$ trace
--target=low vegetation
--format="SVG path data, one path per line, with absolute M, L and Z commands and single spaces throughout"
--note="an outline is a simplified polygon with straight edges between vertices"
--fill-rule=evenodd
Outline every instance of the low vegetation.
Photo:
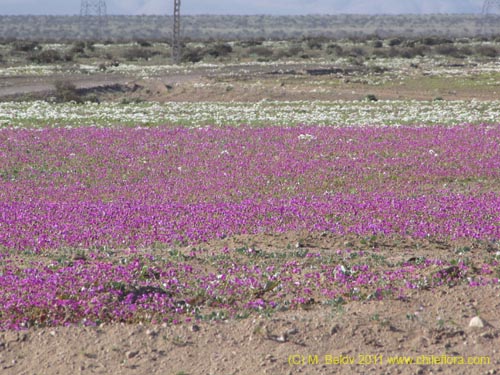
M 496 37 L 486 38 L 470 38 L 448 39 L 437 37 L 382 39 L 372 36 L 345 39 L 331 39 L 323 37 L 306 37 L 281 41 L 273 41 L 253 40 L 225 42 L 215 41 L 193 41 L 184 43 L 182 61 L 186 63 L 208 62 L 271 61 L 299 60 L 305 62 L 319 60 L 332 61 L 347 58 L 358 64 L 364 61 L 393 58 L 412 59 L 418 57 L 447 57 L 462 60 L 470 58 L 487 60 L 496 58 L 500 52 L 500 43 Z M 18 40 L 0 44 L 0 51 L 3 56 L 3 64 L 15 65 L 31 63 L 38 64 L 90 63 L 98 61 L 104 64 L 133 62 L 146 63 L 163 63 L 171 57 L 171 48 L 169 43 L 159 42 L 147 42 L 139 39 L 128 43 L 110 42 L 103 43 L 89 42 L 75 42 L 48 44 Z
M 398 37 L 416 37 L 434 35 L 444 38 L 467 37 L 478 35 L 492 35 L 500 33 L 500 25 L 497 17 L 484 18 L 479 15 L 436 14 L 428 15 L 311 15 L 307 17 L 295 16 L 223 16 L 209 15 L 183 16 L 183 34 L 185 38 L 196 40 L 237 40 L 262 38 L 277 40 L 299 38 L 304 35 L 309 36 L 323 36 L 336 39 L 375 35 L 380 38 L 393 38 L 396 43 Z M 78 16 L 0 16 L 0 37 L 22 40 L 40 40 L 53 41 L 90 39 L 113 40 L 152 40 L 159 41 L 170 40 L 173 20 L 172 16 L 108 16 L 102 35 L 87 24 L 82 24 Z

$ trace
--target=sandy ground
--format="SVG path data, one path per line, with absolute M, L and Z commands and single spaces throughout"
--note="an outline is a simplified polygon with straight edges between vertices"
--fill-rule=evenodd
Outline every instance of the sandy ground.
M 104 326 L 96 328 L 60 328 L 2 333 L 0 359 L 3 374 L 246 374 L 382 374 L 497 374 L 500 370 L 500 347 L 498 310 L 499 288 L 484 288 L 476 295 L 466 288 L 458 288 L 451 293 L 447 291 L 417 295 L 408 302 L 368 302 L 345 305 L 343 311 L 333 311 L 328 308 L 280 313 L 269 318 L 256 316 L 245 320 L 214 323 L 198 323 L 173 327 L 151 326 Z M 450 364 L 404 365 L 387 364 L 391 357 L 410 357 L 417 361 L 422 356 L 441 356 L 445 354 Z M 467 360 L 472 356 L 489 357 L 490 365 L 458 365 L 450 363 L 462 356 Z M 467 327 L 476 307 L 480 308 L 483 319 L 492 325 L 482 328 Z M 417 312 L 417 319 L 408 319 L 407 314 Z M 438 323 L 441 316 L 447 320 L 441 327 Z M 371 361 L 383 362 L 376 365 L 363 365 Z M 336 358 L 345 364 L 334 364 Z
M 0 332 L 0 368 L 2 374 L 174 374 L 209 375 L 234 374 L 500 374 L 500 285 L 494 285 L 472 288 L 462 283 L 454 286 L 443 286 L 429 290 L 416 290 L 410 293 L 405 300 L 389 299 L 378 301 L 351 301 L 341 305 L 318 304 L 274 313 L 269 316 L 255 313 L 242 320 L 194 321 L 177 325 L 143 325 L 105 324 L 98 327 L 49 327 L 17 332 Z M 313 251 L 330 252 L 345 244 L 345 237 L 290 235 L 244 236 L 215 241 L 202 246 L 208 250 L 225 246 L 235 248 L 249 242 L 265 251 L 286 251 L 286 245 L 300 238 L 304 247 Z M 390 240 L 364 245 L 355 238 L 348 238 L 348 243 L 357 249 L 378 247 L 379 254 L 394 263 L 410 257 L 423 256 L 444 259 L 452 255 L 458 244 L 408 239 L 395 242 Z M 480 262 L 490 250 L 483 245 L 471 244 L 470 262 Z M 484 327 L 469 327 L 471 320 L 478 315 Z M 393 364 L 394 361 L 413 361 L 413 364 Z M 458 364 L 461 360 L 474 364 Z
M 102 100 L 111 100 L 118 101 L 124 98 L 163 102 L 191 102 L 195 101 L 220 102 L 254 102 L 262 100 L 292 101 L 311 100 L 363 100 L 369 93 L 382 100 L 432 100 L 437 97 L 447 100 L 492 100 L 497 98 L 500 93 L 498 85 L 466 85 L 450 88 L 448 80 L 438 81 L 429 86 L 429 82 L 420 84 L 417 75 L 414 80 L 378 85 L 374 85 L 363 79 L 363 71 L 341 74 L 311 76 L 308 71 L 325 67 L 312 64 L 295 65 L 255 66 L 242 64 L 220 67 L 215 73 L 207 68 L 194 66 L 184 71 L 180 70 L 168 75 L 159 75 L 144 79 L 121 74 L 103 73 L 88 75 L 71 73 L 33 77 L 24 76 L 0 77 L 0 100 L 16 100 L 20 98 L 46 98 L 54 95 L 54 82 L 63 80 L 72 82 L 84 94 L 95 94 Z

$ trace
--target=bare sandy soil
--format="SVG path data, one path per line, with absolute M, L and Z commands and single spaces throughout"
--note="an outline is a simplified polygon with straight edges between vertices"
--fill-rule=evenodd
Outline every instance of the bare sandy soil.
M 72 73 L 33 77 L 24 76 L 0 77 L 0 100 L 6 100 L 24 98 L 45 98 L 55 94 L 54 82 L 63 80 L 73 82 L 81 94 L 96 94 L 100 100 L 120 101 L 126 94 L 128 99 L 137 99 L 162 102 L 191 102 L 195 101 L 220 102 L 254 102 L 262 100 L 294 101 L 307 100 L 360 100 L 371 94 L 382 100 L 432 100 L 437 97 L 447 100 L 495 100 L 500 93 L 498 85 L 464 85 L 452 86 L 453 80 L 428 81 L 423 74 L 419 79 L 418 70 L 415 79 L 399 82 L 398 80 L 380 85 L 371 84 L 369 80 L 362 79 L 364 71 L 348 70 L 340 73 L 319 75 L 307 73 L 326 69 L 323 65 L 306 64 L 291 65 L 259 66 L 241 64 L 237 65 L 222 66 L 215 72 L 207 68 L 194 66 L 184 71 L 179 70 L 167 75 L 157 75 L 148 79 L 139 79 L 133 76 L 111 73 L 104 73 L 88 75 Z
M 202 375 L 243 374 L 500 374 L 500 285 L 492 285 L 473 288 L 463 283 L 413 291 L 404 300 L 391 298 L 380 301 L 349 301 L 341 305 L 318 303 L 267 315 L 253 314 L 241 320 L 195 321 L 172 326 L 107 324 L 97 327 L 49 327 L 17 332 L 0 332 L 0 367 L 2 374 L 182 374 Z M 215 241 L 201 245 L 205 249 L 235 248 L 248 243 L 267 252 L 286 251 L 289 244 L 299 241 L 305 249 L 327 253 L 348 245 L 356 249 L 374 249 L 392 265 L 418 256 L 444 260 L 455 255 L 458 246 L 470 245 L 469 262 L 479 265 L 492 250 L 490 245 L 482 243 L 446 243 L 438 241 L 403 239 L 367 243 L 356 237 L 315 236 L 302 234 L 243 236 Z M 470 327 L 471 318 L 480 317 L 484 327 Z M 413 364 L 400 363 L 396 361 L 413 361 Z M 474 364 L 458 364 L 469 361 Z

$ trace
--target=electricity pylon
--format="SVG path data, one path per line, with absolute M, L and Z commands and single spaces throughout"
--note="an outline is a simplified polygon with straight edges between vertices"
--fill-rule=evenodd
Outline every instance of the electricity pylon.
M 483 16 L 486 16 L 491 14 L 498 13 L 500 10 L 500 0 L 485 0 L 483 4 L 482 12 Z
M 106 2 L 103 0 L 81 0 L 80 18 L 81 28 L 84 33 L 91 31 L 95 31 L 95 32 L 99 38 L 102 37 L 104 25 L 106 24 L 107 18 L 107 13 Z

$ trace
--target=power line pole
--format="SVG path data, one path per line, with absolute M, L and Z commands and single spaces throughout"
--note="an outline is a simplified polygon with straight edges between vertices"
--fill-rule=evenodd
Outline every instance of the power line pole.
M 106 2 L 103 0 L 81 0 L 80 19 L 81 26 L 82 32 L 86 33 L 90 31 L 95 31 L 100 39 L 103 35 L 103 28 L 106 23 L 107 19 L 107 11 Z
M 181 0 L 174 0 L 174 17 L 173 28 L 172 51 L 172 59 L 175 64 L 180 63 L 181 57 L 181 27 L 180 12 Z

